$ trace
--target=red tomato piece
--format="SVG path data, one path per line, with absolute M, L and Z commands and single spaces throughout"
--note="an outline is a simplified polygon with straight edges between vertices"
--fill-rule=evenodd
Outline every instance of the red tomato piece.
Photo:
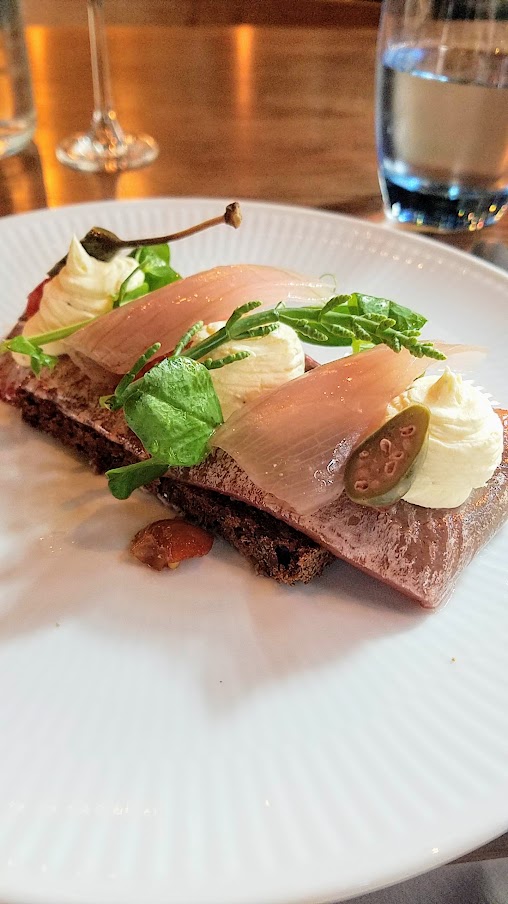
M 39 309 L 45 284 L 50 281 L 50 277 L 47 277 L 29 293 L 25 313 L 27 318 L 32 317 Z

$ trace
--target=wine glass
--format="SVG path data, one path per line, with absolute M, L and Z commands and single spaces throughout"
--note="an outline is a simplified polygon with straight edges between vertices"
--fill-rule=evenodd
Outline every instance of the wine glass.
M 158 146 L 155 140 L 146 134 L 132 135 L 124 132 L 118 121 L 112 100 L 104 12 L 104 0 L 87 0 L 88 24 L 89 28 L 94 106 L 90 130 L 85 133 L 77 133 L 65 139 L 57 146 L 56 155 L 60 162 L 74 169 L 89 172 L 106 172 L 110 173 L 142 167 L 152 162 L 158 155 Z

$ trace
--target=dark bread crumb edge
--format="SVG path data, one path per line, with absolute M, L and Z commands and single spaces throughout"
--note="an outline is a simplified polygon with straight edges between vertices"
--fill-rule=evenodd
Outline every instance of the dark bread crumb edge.
M 147 489 L 167 505 L 177 506 L 190 521 L 223 538 L 248 560 L 256 572 L 284 584 L 307 583 L 321 574 L 326 565 L 335 560 L 334 556 L 303 534 L 268 514 L 222 494 L 185 485 L 166 477 L 152 483 Z M 85 458 L 94 471 L 99 473 L 138 461 L 136 457 L 121 446 L 87 426 L 64 414 L 55 401 L 39 398 L 27 390 L 20 389 L 16 401 L 23 418 L 29 425 L 50 435 Z

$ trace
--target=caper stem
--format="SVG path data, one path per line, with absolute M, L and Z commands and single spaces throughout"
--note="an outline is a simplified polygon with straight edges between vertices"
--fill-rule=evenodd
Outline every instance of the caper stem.
M 224 214 L 207 220 L 201 223 L 172 234 L 154 238 L 144 238 L 137 240 L 124 240 L 118 239 L 116 246 L 118 249 L 123 248 L 145 246 L 161 244 L 186 238 L 212 227 L 222 224 L 229 225 L 236 229 L 241 225 L 242 218 L 238 202 L 233 202 L 227 206 Z
M 233 202 L 228 205 L 222 215 L 212 218 L 181 231 L 163 236 L 124 240 L 120 238 L 113 233 L 101 227 L 92 227 L 87 234 L 80 242 L 90 256 L 102 261 L 110 261 L 120 249 L 154 245 L 180 240 L 220 224 L 226 224 L 236 229 L 243 222 L 239 202 Z M 67 255 L 61 259 L 47 272 L 51 278 L 58 274 L 67 261 Z

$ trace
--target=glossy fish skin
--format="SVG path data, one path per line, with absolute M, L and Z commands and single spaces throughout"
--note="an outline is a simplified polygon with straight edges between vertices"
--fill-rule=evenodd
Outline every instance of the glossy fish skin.
M 148 348 L 156 342 L 162 343 L 157 356 L 168 355 L 186 331 L 197 321 L 208 323 L 227 319 L 236 307 L 249 301 L 260 300 L 264 307 L 273 306 L 281 301 L 296 305 L 300 302 L 322 302 L 331 296 L 330 286 L 289 271 L 266 266 L 244 264 L 217 267 L 180 280 L 113 310 L 68 338 L 66 344 L 70 354 L 78 353 L 80 365 L 84 358 L 115 374 L 125 374 Z
M 508 518 L 508 411 L 498 411 L 504 426 L 504 451 L 502 463 L 486 486 L 473 491 L 467 501 L 458 509 L 427 509 L 401 501 L 387 509 L 382 510 L 356 505 L 344 494 L 318 511 L 307 515 L 299 515 L 257 487 L 225 452 L 217 450 L 211 458 L 195 468 L 171 472 L 174 479 L 231 496 L 270 513 L 315 540 L 333 554 L 418 602 L 425 608 L 436 608 L 448 598 L 460 573 L 483 546 L 487 544 Z

